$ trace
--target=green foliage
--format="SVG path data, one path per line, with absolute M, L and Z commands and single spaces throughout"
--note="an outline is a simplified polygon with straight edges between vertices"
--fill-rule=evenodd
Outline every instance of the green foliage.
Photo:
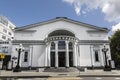
M 120 65 L 120 30 L 117 30 L 112 36 L 110 39 L 110 43 L 111 51 L 112 58 L 115 62 L 116 66 Z

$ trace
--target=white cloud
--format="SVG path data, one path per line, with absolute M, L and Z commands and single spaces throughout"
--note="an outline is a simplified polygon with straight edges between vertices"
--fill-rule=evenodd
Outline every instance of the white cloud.
M 105 18 L 107 21 L 112 22 L 112 21 L 119 22 L 120 20 L 120 3 L 119 5 L 120 1 L 120 0 L 110 0 L 104 4 L 102 8 L 102 12 L 106 15 Z
M 120 29 L 120 23 L 117 24 L 113 26 L 112 27 L 112 31 L 114 32 L 119 29 Z
M 74 8 L 77 15 L 84 14 L 88 13 L 89 11 L 94 10 L 100 8 L 101 9 L 101 13 L 102 11 L 105 15 L 105 20 L 109 21 L 110 22 L 115 21 L 116 22 L 120 21 L 120 3 L 119 5 L 120 1 L 120 0 L 64 0 L 62 1 L 70 4 L 74 7 Z

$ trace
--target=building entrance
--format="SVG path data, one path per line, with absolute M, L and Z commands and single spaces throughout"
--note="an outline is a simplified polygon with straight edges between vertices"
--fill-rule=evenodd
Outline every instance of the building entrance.
M 51 52 L 51 67 L 55 67 L 55 52 Z
M 58 54 L 58 58 L 59 64 L 58 62 L 60 68 L 61 67 L 65 67 L 65 62 L 66 64 L 65 58 L 66 60 L 65 53 L 66 52 L 59 52 Z

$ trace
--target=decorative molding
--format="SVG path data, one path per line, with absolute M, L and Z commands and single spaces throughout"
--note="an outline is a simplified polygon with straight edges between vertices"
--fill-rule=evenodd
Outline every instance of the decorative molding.
M 17 32 L 36 32 L 36 30 L 17 30 Z M 16 32 L 15 29 L 14 32 Z
M 45 45 L 45 42 L 41 40 L 42 41 L 38 40 L 14 40 L 12 41 L 13 45 L 16 45 L 22 43 L 22 44 L 35 45 Z
M 97 44 L 101 45 L 105 44 L 109 44 L 110 42 L 107 40 L 79 40 L 78 44 L 83 45 L 84 45 Z
M 70 40 L 70 37 L 69 38 L 68 37 L 64 39 L 63 38 L 60 37 L 60 38 L 56 38 L 55 36 L 54 39 L 53 39 L 53 37 L 48 39 L 48 40 L 45 39 L 45 40 L 14 40 L 12 42 L 13 45 L 16 45 L 22 43 L 22 44 L 28 44 L 28 45 L 45 45 L 47 41 L 61 40 L 62 38 L 63 40 Z M 78 40 L 75 37 L 74 38 L 71 38 L 73 41 L 76 41 L 77 40 L 79 45 L 90 45 L 90 44 L 99 44 L 99 45 L 103 45 L 103 44 L 109 44 L 109 41 L 108 40 Z M 52 39 L 53 39 L 53 40 Z

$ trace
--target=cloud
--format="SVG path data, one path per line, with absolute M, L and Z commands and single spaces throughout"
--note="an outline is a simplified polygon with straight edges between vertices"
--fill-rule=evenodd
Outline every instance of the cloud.
M 80 15 L 82 12 L 84 14 L 88 12 L 93 9 L 97 9 L 99 6 L 101 2 L 97 0 L 64 0 L 62 1 L 70 4 L 74 6 L 75 11 L 77 15 Z M 84 5 L 84 9 L 82 9 L 83 7 Z
M 118 30 L 119 29 L 120 31 L 120 23 L 117 24 L 113 26 L 112 27 L 112 31 L 114 32 Z
M 109 0 L 108 2 L 104 4 L 102 8 L 102 12 L 106 15 L 105 18 L 107 21 L 111 22 L 116 21 L 114 22 L 119 22 L 120 20 L 120 3 L 119 5 L 120 1 L 120 0 Z
M 120 3 L 119 5 L 120 1 L 120 0 L 63 0 L 63 2 L 65 2 L 73 6 L 77 15 L 85 14 L 91 11 L 91 10 L 95 10 L 99 8 L 100 10 L 101 8 L 101 13 L 102 11 L 105 15 L 105 20 L 107 20 L 109 22 L 115 22 L 113 21 L 118 22 L 120 21 Z

